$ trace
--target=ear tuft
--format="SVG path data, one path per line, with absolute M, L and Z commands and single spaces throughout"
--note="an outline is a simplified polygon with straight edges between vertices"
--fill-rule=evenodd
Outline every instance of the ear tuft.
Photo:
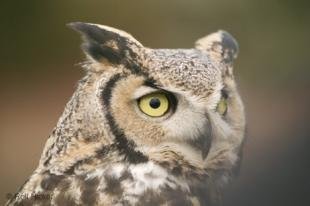
M 202 38 L 198 40 L 197 40 L 195 45 L 197 49 L 208 52 L 212 58 L 225 63 L 230 65 L 237 56 L 239 50 L 237 41 L 235 40 L 233 36 L 228 33 L 228 32 L 220 30 L 220 31 L 213 33 Z
M 123 31 L 106 26 L 96 24 L 77 22 L 69 23 L 68 26 L 81 34 L 82 34 L 84 42 L 82 45 L 82 49 L 83 49 L 87 56 L 98 62 L 102 61 L 103 59 L 113 64 L 120 64 L 126 60 L 133 59 L 137 56 L 139 49 L 143 47 L 142 44 L 135 39 L 129 34 Z

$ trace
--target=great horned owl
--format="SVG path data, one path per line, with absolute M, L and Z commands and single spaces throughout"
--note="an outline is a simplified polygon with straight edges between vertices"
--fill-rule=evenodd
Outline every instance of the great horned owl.
M 230 180 L 239 164 L 241 147 L 244 136 L 245 122 L 243 105 L 237 90 L 233 74 L 232 63 L 238 52 L 238 45 L 232 36 L 224 31 L 219 31 L 198 40 L 195 49 L 152 49 L 145 47 L 128 33 L 110 27 L 87 23 L 71 23 L 70 27 L 82 34 L 84 42 L 82 47 L 88 59 L 83 65 L 87 73 L 80 82 L 58 123 L 48 139 L 37 168 L 16 194 L 7 204 L 12 205 L 187 205 L 214 205 L 221 202 L 221 192 L 224 185 Z

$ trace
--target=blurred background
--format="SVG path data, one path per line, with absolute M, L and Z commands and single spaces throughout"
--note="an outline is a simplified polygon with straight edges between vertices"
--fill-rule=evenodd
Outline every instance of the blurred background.
M 36 167 L 46 139 L 60 116 L 64 107 L 74 90 L 77 82 L 84 74 L 77 64 L 85 59 L 80 49 L 80 36 L 65 26 L 68 22 L 79 21 L 98 23 L 120 28 L 132 34 L 146 46 L 157 48 L 192 48 L 196 39 L 219 29 L 227 30 L 235 36 L 240 45 L 240 53 L 235 65 L 235 72 L 246 107 L 248 124 L 247 139 L 244 150 L 244 156 L 240 175 L 226 191 L 224 202 L 224 206 L 270 206 L 309 205 L 310 171 L 310 134 L 309 115 L 310 97 L 309 93 L 310 79 L 310 2 L 305 0 L 271 0 L 267 1 L 243 0 L 150 0 L 146 1 L 136 0 L 127 1 L 115 0 L 55 0 L 51 1 L 33 0 L 23 1 L 3 0 L 0 9 L 0 130 L 0 204 L 4 203 L 8 193 L 14 193 Z

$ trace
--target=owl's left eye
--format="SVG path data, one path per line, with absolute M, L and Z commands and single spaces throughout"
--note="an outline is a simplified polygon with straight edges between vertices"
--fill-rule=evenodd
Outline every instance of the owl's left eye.
M 171 102 L 170 102 L 169 98 L 166 93 L 162 92 L 153 92 L 155 93 L 148 94 L 138 99 L 138 105 L 141 111 L 149 116 L 154 117 L 160 117 L 164 115 L 169 111 Z
M 222 91 L 222 96 L 219 102 L 218 103 L 216 108 L 217 112 L 221 115 L 225 115 L 227 112 L 228 108 L 228 104 L 227 100 L 228 96 L 226 92 Z

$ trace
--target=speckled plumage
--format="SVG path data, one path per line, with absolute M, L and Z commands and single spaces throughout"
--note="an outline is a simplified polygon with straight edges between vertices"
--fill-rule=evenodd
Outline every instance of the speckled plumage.
M 220 31 L 196 41 L 196 49 L 151 49 L 144 46 L 127 33 L 105 26 L 83 23 L 74 23 L 69 25 L 81 33 L 84 39 L 83 49 L 88 59 L 84 66 L 87 74 L 80 82 L 73 96 L 66 106 L 65 110 L 58 123 L 48 139 L 41 157 L 38 167 L 7 205 L 183 205 L 220 205 L 222 188 L 231 178 L 240 161 L 240 153 L 243 140 L 245 123 L 243 105 L 237 90 L 232 68 L 232 63 L 238 52 L 237 42 L 226 32 Z M 137 107 L 137 98 L 153 91 L 164 91 L 175 95 L 175 110 L 160 118 L 153 118 L 143 114 Z M 224 92 L 227 97 L 228 111 L 221 116 L 215 109 Z

